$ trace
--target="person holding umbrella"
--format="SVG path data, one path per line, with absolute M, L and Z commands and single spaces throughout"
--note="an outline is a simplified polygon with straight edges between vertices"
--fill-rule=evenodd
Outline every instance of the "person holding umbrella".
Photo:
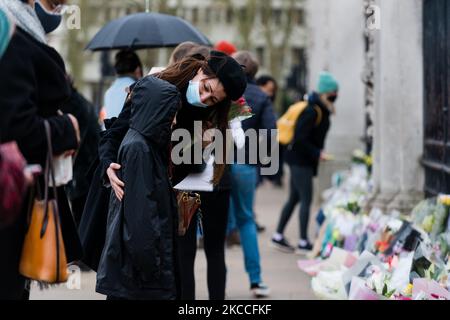
M 139 57 L 133 50 L 121 50 L 116 55 L 114 68 L 118 77 L 115 80 L 105 93 L 104 100 L 104 116 L 107 118 L 117 117 L 120 113 L 124 104 L 127 94 L 126 89 L 138 80 L 142 78 L 143 74 L 143 68 Z
M 145 77 L 134 86 L 123 110 L 117 119 L 101 140 L 99 150 L 100 166 L 103 170 L 103 175 L 112 187 L 105 244 L 97 272 L 97 291 L 107 295 L 109 299 L 174 299 L 180 297 L 178 263 L 176 244 L 176 221 L 177 211 L 174 192 L 171 187 L 183 179 L 193 168 L 189 165 L 178 165 L 169 170 L 172 160 L 165 156 L 169 151 L 171 129 L 182 128 L 192 131 L 195 121 L 208 121 L 224 135 L 228 125 L 228 113 L 230 109 L 231 101 L 241 97 L 246 87 L 246 79 L 241 66 L 232 58 L 220 52 L 212 51 L 209 57 L 205 58 L 198 55 L 186 58 L 170 66 L 159 74 Z M 217 184 L 223 173 L 225 164 L 215 163 L 213 182 Z M 121 233 L 119 225 L 126 227 Z M 176 113 L 176 125 L 172 125 Z M 135 174 L 143 171 L 143 176 Z M 172 172 L 170 180 L 168 171 Z M 85 210 L 89 208 L 87 203 Z

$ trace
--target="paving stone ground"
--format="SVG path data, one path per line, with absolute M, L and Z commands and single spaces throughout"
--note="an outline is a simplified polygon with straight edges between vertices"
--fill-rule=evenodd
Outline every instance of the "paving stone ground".
M 297 261 L 301 256 L 279 252 L 269 246 L 270 237 L 275 228 L 283 204 L 287 197 L 287 188 L 276 188 L 266 181 L 257 191 L 255 211 L 256 210 L 259 222 L 266 227 L 266 231 L 259 235 L 259 244 L 264 282 L 270 287 L 272 292 L 269 299 L 300 299 L 316 299 L 310 287 L 310 277 L 299 270 L 297 266 Z M 236 246 L 226 250 L 227 271 L 227 299 L 252 299 L 249 289 L 249 281 L 245 271 L 242 251 L 240 247 Z M 106 297 L 95 292 L 95 273 L 91 272 L 82 273 L 81 290 L 71 290 L 64 285 L 44 291 L 32 286 L 31 299 L 59 300 L 76 299 L 90 300 L 95 299 L 100 300 Z M 197 299 L 208 299 L 206 283 L 206 262 L 203 250 L 199 250 L 197 254 L 196 267 Z M 286 230 L 286 235 L 293 245 L 298 240 L 298 207 L 296 211 Z M 314 218 L 312 215 L 310 226 L 310 235 L 314 233 Z

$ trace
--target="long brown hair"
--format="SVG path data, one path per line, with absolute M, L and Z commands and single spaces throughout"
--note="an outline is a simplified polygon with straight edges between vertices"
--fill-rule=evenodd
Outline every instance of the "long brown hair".
M 154 75 L 176 86 L 180 92 L 184 92 L 189 84 L 189 81 L 193 79 L 197 73 L 199 69 L 202 69 L 205 75 L 209 78 L 216 78 L 216 75 L 209 66 L 205 56 L 197 54 L 187 57 L 171 65 L 161 72 Z M 231 106 L 231 99 L 225 98 L 224 100 L 208 108 L 213 108 L 208 119 L 221 133 L 223 137 L 226 137 L 226 131 L 228 127 L 228 116 Z M 225 168 L 225 159 L 227 159 L 228 139 L 226 141 L 223 145 L 223 163 L 214 162 L 214 169 L 213 184 L 217 185 L 220 181 L 223 175 Z

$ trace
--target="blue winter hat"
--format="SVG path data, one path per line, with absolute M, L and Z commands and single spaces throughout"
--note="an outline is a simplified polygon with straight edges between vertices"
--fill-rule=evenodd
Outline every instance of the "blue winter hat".
M 317 92 L 320 94 L 333 92 L 338 90 L 339 86 L 337 81 L 334 76 L 331 73 L 323 71 L 319 73 L 319 78 L 317 88 Z

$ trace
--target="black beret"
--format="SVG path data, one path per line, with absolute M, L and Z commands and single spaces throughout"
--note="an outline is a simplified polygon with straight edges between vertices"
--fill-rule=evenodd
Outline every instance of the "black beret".
M 247 80 L 243 69 L 239 63 L 236 60 L 222 52 L 212 50 L 210 53 L 210 56 L 207 62 L 209 66 L 219 79 L 224 87 L 227 97 L 234 101 L 242 97 L 246 88 L 247 84 Z

